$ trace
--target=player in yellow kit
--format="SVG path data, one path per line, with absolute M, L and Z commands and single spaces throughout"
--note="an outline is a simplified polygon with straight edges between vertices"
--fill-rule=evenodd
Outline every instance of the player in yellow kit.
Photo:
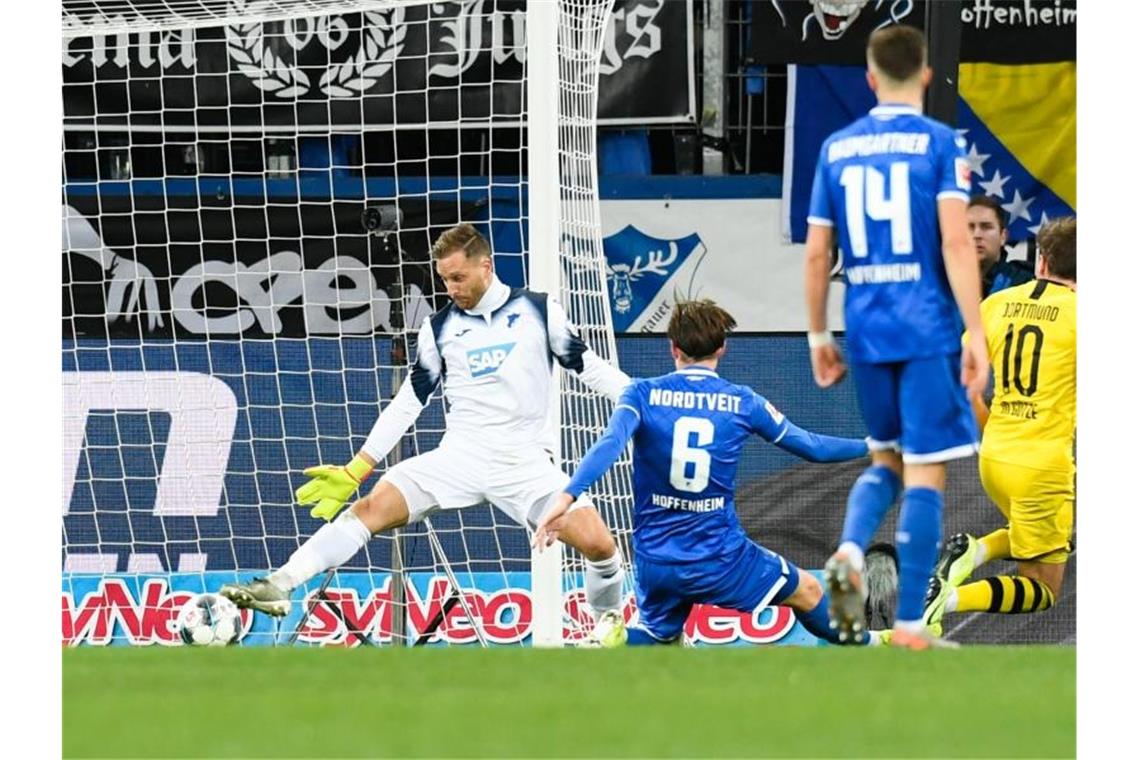
M 983 487 L 1010 523 L 979 539 L 967 534 L 956 534 L 946 544 L 930 584 L 924 618 L 937 636 L 944 612 L 1030 613 L 1049 609 L 1060 593 L 1073 528 L 1075 493 L 1074 439 L 1076 412 L 1076 219 L 1070 217 L 1049 222 L 1038 234 L 1037 280 L 994 294 L 982 302 L 982 314 L 994 376 L 994 398 L 988 409 L 980 397 L 972 399 L 983 430 L 979 467 Z M 1011 558 L 1019 564 L 1017 576 L 992 576 L 962 586 L 976 568 L 991 560 Z

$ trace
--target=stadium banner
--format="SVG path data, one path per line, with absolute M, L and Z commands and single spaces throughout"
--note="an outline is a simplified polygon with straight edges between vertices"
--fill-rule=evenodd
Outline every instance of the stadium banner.
M 107 639 L 97 628 L 78 635 L 105 618 L 141 627 L 140 614 L 175 607 L 168 595 L 201 591 L 284 564 L 299 544 L 326 523 L 295 504 L 294 490 L 305 482 L 303 469 L 320 462 L 348 461 L 363 442 L 392 393 L 391 363 L 393 340 L 384 336 L 193 340 L 87 339 L 62 341 L 63 416 L 62 499 L 61 511 L 64 630 L 69 640 Z M 865 463 L 809 464 L 757 439 L 748 444 L 738 466 L 736 512 L 749 537 L 804 567 L 820 567 L 832 551 L 843 524 L 843 503 Z M 755 387 L 800 427 L 832 435 L 859 437 L 866 435 L 851 382 L 823 392 L 812 383 L 809 354 L 802 335 L 737 334 L 720 365 L 723 376 Z M 455 570 L 498 568 L 521 574 L 507 585 L 526 590 L 531 551 L 524 531 L 508 526 L 487 506 L 434 515 L 434 527 L 446 555 L 471 561 Z M 1075 641 L 1075 587 L 1072 583 L 1049 616 L 965 616 L 964 641 L 1038 643 Z M 980 485 L 974 459 L 952 463 L 947 477 L 963 508 L 948 513 L 945 534 L 986 532 L 1005 524 Z M 651 377 L 672 370 L 665 335 L 628 333 L 617 340 L 621 365 L 632 377 Z M 382 573 L 367 580 L 367 569 L 390 567 L 392 539 L 380 535 L 334 577 L 334 590 L 357 584 L 356 604 L 384 583 Z M 416 444 L 406 437 L 398 451 L 404 458 L 437 445 L 444 423 L 442 404 L 435 400 L 420 414 Z M 403 561 L 408 571 L 432 571 L 435 555 L 422 528 L 411 526 L 403 532 Z M 708 638 L 732 638 L 746 622 L 715 614 L 693 629 Z M 500 572 L 476 584 L 486 595 L 502 589 Z M 417 584 L 420 602 L 431 597 L 431 577 Z M 882 535 L 893 536 L 896 516 L 888 516 Z M 1077 575 L 1075 554 L 1066 573 Z
M 65 40 L 62 57 L 65 126 L 124 126 L 130 112 L 130 127 L 197 133 L 254 131 L 265 134 L 402 124 L 461 122 L 485 128 L 487 118 L 508 126 L 524 114 L 525 10 L 524 0 L 467 0 L 390 7 L 359 13 L 212 28 L 112 35 Z M 694 122 L 695 116 L 693 1 L 615 0 L 603 47 L 598 115 L 601 124 Z M 127 12 L 118 3 L 104 15 Z
M 391 400 L 400 371 L 382 368 L 393 363 L 391 339 L 382 336 L 303 339 L 125 340 L 86 339 L 62 342 L 63 454 L 61 458 L 63 566 L 65 576 L 132 574 L 220 573 L 219 578 L 281 566 L 302 541 L 325 524 L 295 504 L 294 492 L 305 480 L 303 469 L 319 462 L 348 461 L 364 442 L 382 407 Z M 810 370 L 802 336 L 740 336 L 725 361 L 725 371 L 756 383 L 800 424 L 834 434 L 860 436 L 863 430 L 849 388 L 840 389 L 829 404 L 796 401 Z M 530 548 L 523 530 L 459 532 L 463 526 L 489 526 L 499 522 L 488 506 L 436 515 L 434 527 L 446 554 L 515 571 L 529 570 Z M 742 488 L 760 478 L 774 479 L 778 501 L 763 508 L 770 515 L 794 502 L 801 489 L 794 476 L 781 486 L 792 457 L 772 449 L 769 456 L 745 456 L 738 471 Z M 668 350 L 660 335 L 619 338 L 623 367 L 634 376 L 650 376 L 668 367 Z M 436 445 L 444 424 L 443 406 L 435 400 L 419 415 L 417 441 L 405 437 L 398 452 L 404 458 Z M 409 570 L 432 568 L 435 558 L 425 534 L 412 526 L 404 536 L 403 561 Z M 337 577 L 390 562 L 390 540 L 376 540 Z M 774 545 L 798 557 L 810 556 L 804 546 L 779 542 Z M 90 587 L 65 586 L 79 607 Z M 766 545 L 773 536 L 769 528 L 763 532 Z
M 359 220 L 365 201 L 301 200 L 298 204 L 266 203 L 264 194 L 221 199 L 189 180 L 184 188 L 133 196 L 68 193 L 61 217 L 64 262 L 63 323 L 66 338 L 129 337 L 166 338 L 277 337 L 397 335 L 417 328 L 425 315 L 443 305 L 430 263 L 430 233 L 427 213 L 435 226 L 463 219 L 519 218 L 519 197 L 492 198 L 491 203 L 398 201 L 404 230 L 385 239 L 366 234 Z M 805 331 L 802 297 L 802 246 L 781 243 L 779 198 L 675 198 L 671 200 L 602 200 L 601 205 L 608 288 L 616 332 L 664 332 L 675 298 L 710 297 L 735 315 L 740 330 L 755 332 Z M 517 222 L 486 222 L 495 244 L 497 273 L 507 284 L 522 284 L 523 232 Z M 833 313 L 841 319 L 841 286 L 833 289 Z M 127 314 L 128 290 L 139 293 L 134 314 Z
M 752 3 L 752 57 L 755 62 L 825 65 L 865 65 L 865 41 L 875 29 L 896 24 L 925 28 L 926 0 L 880 0 L 845 3 L 825 3 L 806 0 L 769 0 Z M 1036 63 L 1076 59 L 1076 0 L 961 0 L 961 36 L 960 60 L 965 62 Z
M 703 199 L 672 199 L 666 200 L 608 200 L 602 202 L 602 222 L 607 283 L 615 332 L 666 332 L 673 305 L 679 299 L 711 298 L 731 313 L 737 321 L 739 332 L 806 332 L 806 313 L 802 301 L 803 246 L 783 244 L 780 235 L 780 201 L 773 199 L 741 198 Z M 830 313 L 841 321 L 843 286 L 832 287 Z M 842 321 L 833 323 L 841 330 Z
M 157 180 L 154 193 L 68 193 L 61 215 L 64 262 L 63 337 L 125 337 L 145 334 L 148 338 L 248 336 L 367 335 L 417 329 L 422 318 L 440 305 L 428 301 L 433 291 L 427 216 L 430 209 L 434 223 L 455 223 L 470 205 L 462 202 L 429 204 L 419 199 L 399 200 L 399 212 L 407 230 L 384 239 L 368 235 L 361 223 L 364 201 L 329 202 L 324 200 L 266 203 L 266 195 L 243 195 L 245 184 L 236 185 L 236 196 L 216 195 L 188 180 L 182 194 L 161 191 L 175 189 Z M 125 307 L 128 288 L 139 294 L 133 316 Z
M 996 198 L 1008 214 L 1010 240 L 1019 244 L 1036 235 L 1043 222 L 1076 213 L 1076 61 L 1022 64 L 966 63 L 960 64 L 957 130 L 965 142 L 973 192 Z M 876 101 L 865 81 L 863 66 L 789 66 L 783 203 L 782 240 L 800 243 L 805 242 L 811 189 L 820 148 L 828 135 L 867 113 Z M 1026 258 L 1023 244 L 1010 258 Z
M 222 584 L 252 579 L 253 573 L 209 572 L 134 575 L 65 573 L 63 577 L 61 630 L 63 646 L 182 646 L 175 624 L 179 610 L 197 593 L 216 592 Z M 302 645 L 348 647 L 361 646 L 361 636 L 374 645 L 392 645 L 394 639 L 392 577 L 384 574 L 342 571 L 325 591 L 325 600 L 317 600 L 296 641 Z M 461 573 L 456 574 L 466 601 L 490 646 L 529 645 L 532 621 L 529 572 Z M 686 636 L 693 645 L 826 645 L 806 631 L 786 606 L 760 607 L 750 613 L 741 613 L 701 604 L 693 610 L 685 625 Z M 413 641 L 426 631 L 452 590 L 447 576 L 409 572 L 405 589 L 405 632 Z M 246 646 L 285 645 L 298 626 L 321 579 L 309 582 L 288 616 L 280 620 L 243 610 L 240 644 Z M 426 646 L 478 645 L 475 628 L 461 605 L 453 605 Z M 582 587 L 564 594 L 564 615 L 585 625 L 592 621 Z M 634 619 L 636 607 L 630 595 L 623 610 L 627 620 Z

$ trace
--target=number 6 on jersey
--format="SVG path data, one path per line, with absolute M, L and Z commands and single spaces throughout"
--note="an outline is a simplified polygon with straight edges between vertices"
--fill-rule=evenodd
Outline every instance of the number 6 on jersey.
M 708 484 L 711 465 L 711 454 L 702 447 L 708 446 L 713 442 L 715 429 L 712 420 L 686 416 L 678 418 L 674 425 L 673 436 L 672 459 L 670 471 L 670 484 L 678 490 L 693 493 L 703 492 Z M 696 438 L 695 445 L 690 445 L 690 437 L 695 434 Z M 692 474 L 688 475 L 691 466 Z

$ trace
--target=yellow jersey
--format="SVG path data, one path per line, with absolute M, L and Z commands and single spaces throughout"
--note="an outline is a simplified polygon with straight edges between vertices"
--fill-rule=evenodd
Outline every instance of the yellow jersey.
M 1049 280 L 1037 280 L 993 294 L 982 302 L 981 310 L 994 377 L 994 396 L 982 440 L 981 455 L 993 460 L 1044 470 L 1072 469 L 1076 411 L 1076 292 L 1066 286 Z

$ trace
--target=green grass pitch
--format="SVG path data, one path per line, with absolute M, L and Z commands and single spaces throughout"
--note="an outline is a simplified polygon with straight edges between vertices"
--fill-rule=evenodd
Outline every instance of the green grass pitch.
M 746 757 L 1075 757 L 1076 711 L 1075 649 L 1052 647 L 976 647 L 928 652 L 791 647 L 714 649 L 644 648 L 606 651 L 505 649 L 206 649 L 118 648 L 63 651 L 63 748 L 65 757 L 531 757 L 601 756 Z

